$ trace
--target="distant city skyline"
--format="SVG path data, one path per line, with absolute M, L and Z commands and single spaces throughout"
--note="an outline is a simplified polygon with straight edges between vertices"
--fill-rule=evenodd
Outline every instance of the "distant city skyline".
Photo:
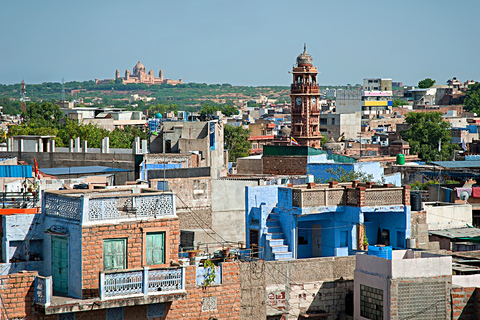
M 292 80 L 289 71 L 306 43 L 308 52 L 321 73 L 318 79 L 320 85 L 341 85 L 362 83 L 363 78 L 386 77 L 407 85 L 416 85 L 418 81 L 428 77 L 441 84 L 455 76 L 463 82 L 469 79 L 480 80 L 480 67 L 476 55 L 479 51 L 477 14 L 480 10 L 480 1 L 470 0 L 454 3 L 446 0 L 404 1 L 399 2 L 342 0 L 338 1 L 308 0 L 298 2 L 278 0 L 228 2 L 224 1 L 95 1 L 69 2 L 53 0 L 44 2 L 7 0 L 2 3 L 0 14 L 0 42 L 2 46 L 1 55 L 0 84 L 20 83 L 23 78 L 27 84 L 47 82 L 80 81 L 99 79 L 114 79 L 117 68 L 123 76 L 125 69 L 131 70 L 139 60 L 156 74 L 162 68 L 165 78 L 183 79 L 184 83 L 229 83 L 233 85 L 259 86 L 266 85 L 288 86 Z

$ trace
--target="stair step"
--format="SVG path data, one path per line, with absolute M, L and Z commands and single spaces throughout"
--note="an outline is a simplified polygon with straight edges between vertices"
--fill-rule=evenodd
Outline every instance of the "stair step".
M 280 221 L 276 219 L 267 219 L 266 222 L 266 226 L 269 227 L 278 227 L 276 226 L 280 227 L 281 225 L 280 226 Z
M 293 259 L 293 255 L 292 252 L 273 252 L 274 258 L 275 260 L 284 259 Z
M 269 245 L 272 246 L 284 245 L 285 239 L 271 239 L 267 240 Z
M 271 249 L 273 253 L 288 252 L 288 245 L 271 245 Z
M 267 241 L 269 239 L 284 239 L 284 235 L 283 232 L 279 232 L 275 233 L 266 233 L 266 237 Z
M 281 226 L 267 226 L 267 233 L 283 233 L 283 230 Z

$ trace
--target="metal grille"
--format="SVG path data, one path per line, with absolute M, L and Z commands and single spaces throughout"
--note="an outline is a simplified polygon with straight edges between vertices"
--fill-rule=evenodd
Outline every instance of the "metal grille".
M 325 206 L 325 190 L 315 190 L 313 191 L 303 191 L 302 194 L 302 207 L 310 207 Z
M 379 189 L 369 189 L 365 191 L 365 206 L 372 206 L 395 205 L 399 205 L 403 203 L 403 190 L 401 189 L 377 190 Z
M 346 195 L 347 193 L 346 199 L 347 197 L 346 203 L 349 205 L 355 205 L 356 207 L 357 203 L 358 194 L 357 190 L 353 189 L 347 189 Z
M 80 221 L 81 219 L 82 198 L 76 198 L 70 197 L 68 198 L 55 195 L 47 194 L 45 201 L 45 211 L 46 215 L 58 216 L 72 219 Z
M 296 207 L 301 207 L 301 194 L 302 196 L 301 190 L 292 190 L 293 206 Z
M 148 283 L 148 292 L 169 291 L 178 290 L 182 289 L 182 268 L 176 268 L 178 269 L 149 270 Z
M 162 317 L 164 316 L 164 304 L 162 303 L 156 303 L 154 304 L 149 304 L 147 307 L 147 318 L 151 318 Z
M 116 308 L 112 308 L 106 309 L 106 320 L 123 320 L 124 318 L 124 311 L 123 307 L 120 307 Z
M 64 314 L 59 314 L 58 316 L 58 320 L 75 320 L 75 313 L 62 313 Z
M 134 294 L 142 293 L 143 281 L 143 276 L 142 271 L 132 271 L 134 272 L 111 273 L 105 274 L 105 297 L 120 296 Z
M 202 299 L 202 311 L 210 311 L 217 310 L 217 297 L 207 297 Z
M 419 320 L 436 319 L 445 319 L 447 315 L 446 311 L 447 309 L 447 291 L 445 282 L 424 280 L 419 282 L 412 282 L 404 283 L 400 282 L 398 285 L 398 307 L 397 305 L 399 319 L 415 319 Z

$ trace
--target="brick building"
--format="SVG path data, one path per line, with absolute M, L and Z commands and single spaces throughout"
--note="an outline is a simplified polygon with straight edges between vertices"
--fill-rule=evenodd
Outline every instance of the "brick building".
M 26 234 L 42 230 L 42 260 L 37 271 L 27 271 L 1 276 L 1 299 L 6 308 L 1 312 L 9 318 L 32 319 L 130 319 L 194 319 L 229 318 L 238 319 L 240 311 L 240 288 L 238 263 L 221 263 L 216 267 L 215 280 L 211 285 L 204 287 L 205 269 L 197 263 L 179 262 L 178 248 L 180 243 L 179 220 L 176 215 L 173 194 L 135 187 L 97 190 L 78 190 L 50 191 L 43 193 L 41 218 L 32 223 Z

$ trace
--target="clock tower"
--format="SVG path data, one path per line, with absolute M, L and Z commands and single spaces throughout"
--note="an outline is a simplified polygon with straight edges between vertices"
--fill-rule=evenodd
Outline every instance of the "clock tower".
M 304 45 L 304 52 L 297 57 L 296 64 L 293 68 L 293 82 L 291 86 L 291 136 L 297 141 L 300 146 L 307 146 L 315 148 L 320 148 L 321 135 L 319 129 L 319 101 L 320 95 L 317 80 L 318 69 L 313 66 L 313 59 L 306 51 L 306 45 Z

